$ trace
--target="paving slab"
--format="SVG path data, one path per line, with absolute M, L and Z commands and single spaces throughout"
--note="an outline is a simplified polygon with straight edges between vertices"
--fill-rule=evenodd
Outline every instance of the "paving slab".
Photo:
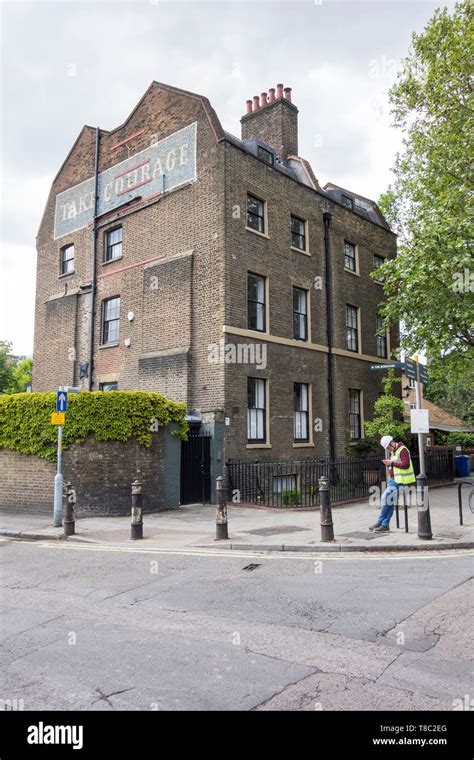
M 144 516 L 144 539 L 137 542 L 143 547 L 170 550 L 225 548 L 237 550 L 319 552 L 374 551 L 414 551 L 466 549 L 474 548 L 474 515 L 465 506 L 463 526 L 459 524 L 457 489 L 454 485 L 430 490 L 430 509 L 433 539 L 428 541 L 417 536 L 417 507 L 413 506 L 408 508 L 408 533 L 404 526 L 404 515 L 400 513 L 400 527 L 397 528 L 394 515 L 389 533 L 376 534 L 369 531 L 367 527 L 377 519 L 378 507 L 367 501 L 336 506 L 332 510 L 335 538 L 334 542 L 321 542 L 319 509 L 265 508 L 228 504 L 229 540 L 215 542 L 215 506 L 195 504 Z M 116 546 L 130 546 L 130 516 L 118 517 L 83 517 L 76 521 L 76 534 L 67 541 L 85 541 Z M 0 514 L 0 536 L 30 540 L 64 540 L 63 529 L 53 527 L 51 518 L 33 513 L 1 513 Z

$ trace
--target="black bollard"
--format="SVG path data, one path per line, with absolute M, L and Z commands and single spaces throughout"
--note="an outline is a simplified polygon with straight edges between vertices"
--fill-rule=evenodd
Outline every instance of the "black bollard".
M 132 500 L 131 523 L 131 540 L 143 539 L 142 501 L 142 483 L 136 479 L 132 484 Z
M 76 501 L 76 492 L 69 481 L 66 485 L 65 509 L 64 514 L 64 527 L 63 532 L 65 536 L 70 536 L 75 534 L 75 518 L 74 509 Z
M 416 479 L 418 518 L 418 538 L 425 540 L 431 540 L 433 536 L 432 533 L 430 515 L 428 491 L 428 485 L 427 476 L 423 474 L 419 474 Z
M 218 476 L 216 480 L 216 494 L 217 498 L 216 521 L 216 540 L 224 540 L 228 539 L 228 524 L 226 498 L 226 488 L 223 476 Z
M 320 508 L 321 539 L 323 542 L 334 541 L 334 533 L 330 500 L 330 496 L 329 483 L 327 477 L 321 477 L 319 480 Z

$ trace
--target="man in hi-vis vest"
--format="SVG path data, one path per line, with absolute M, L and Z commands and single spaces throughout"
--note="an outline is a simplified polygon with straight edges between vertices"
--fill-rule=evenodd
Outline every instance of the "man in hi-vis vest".
M 389 452 L 389 459 L 384 459 L 383 462 L 389 469 L 389 478 L 387 486 L 381 498 L 381 509 L 375 524 L 369 526 L 369 530 L 376 532 L 388 532 L 390 520 L 393 514 L 398 494 L 399 488 L 406 485 L 410 485 L 416 482 L 413 465 L 409 451 L 405 444 L 399 441 L 395 441 L 392 436 L 386 435 L 381 438 L 380 444 L 385 450 Z

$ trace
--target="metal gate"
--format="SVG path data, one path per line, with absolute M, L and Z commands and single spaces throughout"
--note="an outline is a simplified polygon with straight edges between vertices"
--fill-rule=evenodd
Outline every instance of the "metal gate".
M 202 503 L 210 502 L 211 492 L 211 475 L 210 471 L 211 455 L 211 434 L 191 429 L 188 435 L 188 440 L 181 443 L 181 469 L 180 500 L 181 504 Z

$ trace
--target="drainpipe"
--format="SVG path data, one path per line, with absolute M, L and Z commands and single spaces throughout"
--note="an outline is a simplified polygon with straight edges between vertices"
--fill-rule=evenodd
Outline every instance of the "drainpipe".
M 333 379 L 332 329 L 331 304 L 331 271 L 330 248 L 330 236 L 329 231 L 332 215 L 328 212 L 323 212 L 324 232 L 325 270 L 326 319 L 326 328 L 328 351 L 327 376 L 328 396 L 328 415 L 329 419 L 328 430 L 330 459 L 332 463 L 335 458 L 334 423 Z
M 89 369 L 88 390 L 91 391 L 93 386 L 93 366 L 94 344 L 94 334 L 95 322 L 94 318 L 95 312 L 96 288 L 96 270 L 97 248 L 97 221 L 98 199 L 98 178 L 100 130 L 98 126 L 96 129 L 95 154 L 94 183 L 94 197 L 93 216 L 92 239 L 92 276 L 91 299 L 91 313 L 89 351 Z

